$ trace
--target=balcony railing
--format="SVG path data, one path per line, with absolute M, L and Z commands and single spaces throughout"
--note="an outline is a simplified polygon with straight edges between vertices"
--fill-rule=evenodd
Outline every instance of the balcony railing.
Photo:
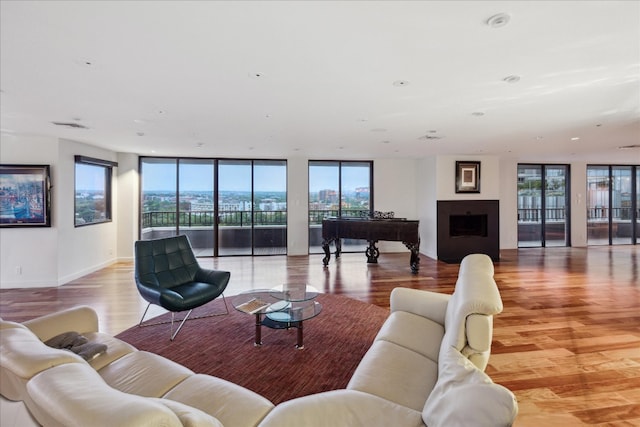
M 518 222 L 541 222 L 542 209 L 537 209 L 518 209 Z M 587 217 L 589 221 L 598 221 L 596 220 L 608 221 L 609 215 L 609 208 L 605 207 L 593 207 L 587 209 Z M 617 221 L 628 221 L 632 219 L 632 209 L 628 207 L 611 208 L 612 220 Z M 566 213 L 564 208 L 550 208 L 545 210 L 545 219 L 548 221 L 565 221 L 566 217 Z M 635 219 L 640 218 L 640 207 L 636 212 Z
M 142 213 L 142 228 L 169 227 L 174 227 L 178 225 L 181 227 L 212 227 L 214 224 L 215 216 L 213 211 L 184 211 L 177 213 L 173 211 L 151 211 Z M 218 217 L 218 225 L 225 226 L 250 227 L 252 223 L 252 211 L 220 211 Z M 253 223 L 258 226 L 263 225 L 286 225 L 287 221 L 287 211 L 257 211 L 253 212 Z

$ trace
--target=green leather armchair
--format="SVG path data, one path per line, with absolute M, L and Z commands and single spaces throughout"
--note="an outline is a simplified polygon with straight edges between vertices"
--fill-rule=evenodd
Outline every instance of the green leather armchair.
M 148 309 L 151 304 L 159 305 L 172 313 L 171 324 L 171 342 L 175 338 L 194 308 L 204 305 L 218 297 L 222 297 L 228 314 L 228 309 L 223 293 L 229 281 L 230 272 L 217 270 L 212 270 L 201 268 L 194 254 L 189 240 L 186 234 L 172 237 L 149 240 L 135 241 L 135 282 L 140 295 L 149 303 L 140 321 L 141 326 Z M 174 312 L 188 311 L 175 333 L 173 332 Z

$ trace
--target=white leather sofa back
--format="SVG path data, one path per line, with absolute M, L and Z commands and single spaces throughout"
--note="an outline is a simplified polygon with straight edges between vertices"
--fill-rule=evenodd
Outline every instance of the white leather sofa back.
M 445 329 L 442 345 L 451 346 L 457 349 L 481 370 L 485 369 L 489 359 L 493 330 L 493 315 L 502 312 L 503 306 L 499 291 L 493 277 L 494 273 L 494 268 L 490 258 L 483 254 L 472 254 L 467 256 L 462 260 L 455 289 L 447 305 L 444 325 Z

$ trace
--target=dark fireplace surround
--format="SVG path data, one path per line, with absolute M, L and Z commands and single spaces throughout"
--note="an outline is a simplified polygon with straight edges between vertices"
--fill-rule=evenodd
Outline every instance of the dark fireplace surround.
M 499 200 L 457 200 L 455 201 L 437 201 L 437 256 L 439 260 L 449 263 L 459 263 L 467 255 L 473 253 L 483 253 L 489 255 L 493 261 L 499 261 Z

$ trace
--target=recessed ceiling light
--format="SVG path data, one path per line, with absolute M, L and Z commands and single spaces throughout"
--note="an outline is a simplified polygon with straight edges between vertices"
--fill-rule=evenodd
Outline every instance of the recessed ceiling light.
M 424 135 L 418 138 L 419 139 L 430 141 L 433 140 L 439 140 L 444 138 L 445 137 L 433 134 L 426 134 L 428 135 Z
M 409 85 L 409 81 L 405 80 L 397 80 L 393 82 L 393 85 L 397 87 L 405 86 Z
M 141 137 L 145 135 L 144 132 L 137 132 L 136 135 Z
M 515 75 L 511 75 L 504 78 L 502 80 L 508 83 L 516 83 L 520 81 L 520 76 Z
M 473 112 L 472 115 L 477 117 L 484 116 L 485 113 L 484 112 L 476 111 L 477 112 Z
M 85 67 L 93 67 L 95 63 L 92 59 L 86 58 L 79 58 L 74 62 L 79 65 Z
M 388 144 L 392 141 L 386 140 L 380 141 L 384 144 Z
M 572 136 L 571 141 L 575 141 L 580 140 L 580 137 L 573 137 Z
M 505 13 L 500 13 L 490 17 L 486 22 L 487 25 L 493 28 L 499 28 L 504 26 L 508 24 L 510 20 L 510 15 L 509 15 Z

